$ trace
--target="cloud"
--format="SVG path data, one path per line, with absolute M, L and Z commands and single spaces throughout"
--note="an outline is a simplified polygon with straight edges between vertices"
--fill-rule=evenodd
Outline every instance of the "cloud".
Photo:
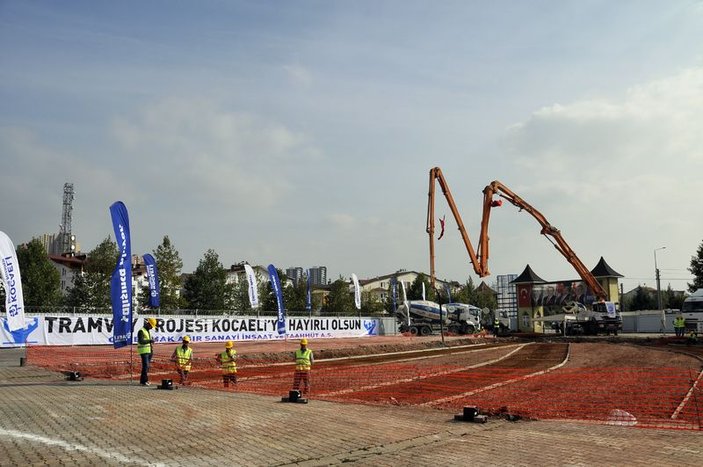
M 112 133 L 125 157 L 129 159 L 152 180 L 170 189 L 186 188 L 191 195 L 203 200 L 226 200 L 229 204 L 269 207 L 283 199 L 293 188 L 294 182 L 282 175 L 281 167 L 287 167 L 319 156 L 319 152 L 302 133 L 293 130 L 280 123 L 271 121 L 246 113 L 223 110 L 208 100 L 166 99 L 144 107 L 132 115 L 116 118 L 112 125 Z
M 342 229 L 350 229 L 355 227 L 358 223 L 356 219 L 352 215 L 345 213 L 333 213 L 327 216 L 329 223 L 337 228 Z
M 504 143 L 514 170 L 508 183 L 516 185 L 515 191 L 544 213 L 556 225 L 563 228 L 571 245 L 589 258 L 604 255 L 611 264 L 626 275 L 645 277 L 650 275 L 651 248 L 668 243 L 668 262 L 683 270 L 700 239 L 701 221 L 693 214 L 700 211 L 699 196 L 703 158 L 703 68 L 692 68 L 665 78 L 631 87 L 618 98 L 585 100 L 547 106 L 536 111 L 527 119 L 509 128 Z
M 294 64 L 289 65 L 284 65 L 283 68 L 286 73 L 291 80 L 295 83 L 305 86 L 311 85 L 313 80 L 311 72 L 306 68 L 300 65 Z
M 674 76 L 631 88 L 621 100 L 584 100 L 565 105 L 556 104 L 536 111 L 527 121 L 519 123 L 510 128 L 507 147 L 516 156 L 518 164 L 527 169 L 535 169 L 548 174 L 564 174 L 576 167 L 594 181 L 610 173 L 623 175 L 648 161 L 668 160 L 678 166 L 692 163 L 698 167 L 703 163 L 703 114 L 699 111 L 703 103 L 703 67 L 682 72 Z
M 57 232 L 62 213 L 62 196 L 64 183 L 75 183 L 76 200 L 73 208 L 83 213 L 91 213 L 87 222 L 83 223 L 74 216 L 73 228 L 80 230 L 82 226 L 89 237 L 100 240 L 110 232 L 107 223 L 109 219 L 107 208 L 115 199 L 115 194 L 128 195 L 136 190 L 129 180 L 119 180 L 107 169 L 93 163 L 90 156 L 84 157 L 74 152 L 65 152 L 43 142 L 33 130 L 17 127 L 0 127 L 0 151 L 3 155 L 3 163 L 8 169 L 0 171 L 0 197 L 9 201 L 1 208 L 0 217 L 6 221 L 6 227 L 19 243 L 45 233 Z M 106 228 L 94 227 L 104 220 Z

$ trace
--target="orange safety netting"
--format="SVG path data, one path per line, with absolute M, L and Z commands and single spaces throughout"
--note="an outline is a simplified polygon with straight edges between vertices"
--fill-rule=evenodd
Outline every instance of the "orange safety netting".
M 575 347 L 565 343 L 471 346 L 467 347 L 321 360 L 315 362 L 311 377 L 310 399 L 355 403 L 430 407 L 457 413 L 466 405 L 478 406 L 482 413 L 494 415 L 507 414 L 532 419 L 579 420 L 633 426 L 700 430 L 703 414 L 701 357 L 657 351 L 646 355 L 645 364 L 637 366 L 632 358 L 619 362 L 612 359 L 587 357 L 588 347 Z M 122 380 L 139 378 L 140 358 L 128 348 L 116 349 L 100 347 L 28 347 L 26 363 L 61 371 L 79 371 L 84 376 Z M 253 356 L 240 355 L 237 384 L 228 390 L 276 396 L 286 395 L 292 387 L 294 370 L 292 353 L 279 353 Z M 223 345 L 200 345 L 194 354 L 188 385 L 210 389 L 224 389 L 220 368 L 214 358 Z M 175 365 L 169 358 L 174 347 L 160 349 L 154 357 L 150 373 L 153 382 L 168 378 L 178 383 Z

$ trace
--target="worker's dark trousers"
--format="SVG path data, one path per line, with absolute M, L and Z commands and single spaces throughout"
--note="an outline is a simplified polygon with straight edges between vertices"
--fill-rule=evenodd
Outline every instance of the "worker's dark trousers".
M 151 352 L 147 354 L 140 354 L 141 360 L 141 369 L 140 384 L 144 384 L 148 382 L 148 374 L 150 363 L 152 356 Z

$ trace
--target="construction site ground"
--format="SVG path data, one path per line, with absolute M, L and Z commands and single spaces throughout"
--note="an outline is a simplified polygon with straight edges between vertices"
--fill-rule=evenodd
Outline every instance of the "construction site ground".
M 290 360 L 298 342 L 237 342 L 241 380 L 236 390 L 223 391 L 217 373 L 193 371 L 193 384 L 170 391 L 155 389 L 161 378 L 177 378 L 169 367 L 156 365 L 149 388 L 138 385 L 131 375 L 117 374 L 109 378 L 91 376 L 91 362 L 101 359 L 98 349 L 87 347 L 38 349 L 60 358 L 63 351 L 86 379 L 69 382 L 60 370 L 32 364 L 36 355 L 23 349 L 0 349 L 0 465 L 206 465 L 225 462 L 234 465 L 466 465 L 703 465 L 703 438 L 700 429 L 662 429 L 604 423 L 574 414 L 557 413 L 561 419 L 536 420 L 525 415 L 512 422 L 492 405 L 511 396 L 511 413 L 524 415 L 534 400 L 564 384 L 564 379 L 532 378 L 505 387 L 500 384 L 559 367 L 558 374 L 575 375 L 561 391 L 577 393 L 588 405 L 589 381 L 611 386 L 612 406 L 625 407 L 633 392 L 615 390 L 623 382 L 603 381 L 626 368 L 638 370 L 626 383 L 638 390 L 659 390 L 640 369 L 675 369 L 672 381 L 700 369 L 701 346 L 687 346 L 678 341 L 651 335 L 581 339 L 535 336 L 529 339 L 454 338 L 394 336 L 311 341 L 316 358 L 312 391 L 308 404 L 283 403 L 291 382 Z M 463 404 L 474 404 L 491 409 L 487 423 L 467 423 L 453 419 Z M 195 345 L 196 366 L 210 366 L 222 343 Z M 157 345 L 156 360 L 167 361 L 175 345 Z M 344 374 L 355 374 L 355 386 L 363 375 L 365 383 L 350 392 Z M 652 417 L 664 417 L 673 407 L 657 405 Z M 412 378 L 401 378 L 410 363 L 414 371 Z M 491 372 L 480 370 L 485 364 L 491 365 Z M 553 400 L 555 410 L 566 410 Z M 436 368 L 452 368 L 442 374 Z

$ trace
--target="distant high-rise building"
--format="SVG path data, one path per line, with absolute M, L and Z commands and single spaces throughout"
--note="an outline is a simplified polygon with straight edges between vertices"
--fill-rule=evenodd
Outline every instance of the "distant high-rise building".
M 312 285 L 327 285 L 327 268 L 324 266 L 317 266 L 309 268 L 310 279 Z
M 518 274 L 497 275 L 497 311 L 501 312 L 505 312 L 510 319 L 512 328 L 513 323 L 517 324 L 517 300 L 516 285 L 511 283 L 511 282 L 517 278 Z
M 60 255 L 61 251 L 60 241 L 58 239 L 56 234 L 42 234 L 39 238 L 45 250 L 48 255 Z
M 291 280 L 296 285 L 299 281 L 304 279 L 303 272 L 303 268 L 301 267 L 290 267 L 286 269 L 286 275 L 290 281 Z

